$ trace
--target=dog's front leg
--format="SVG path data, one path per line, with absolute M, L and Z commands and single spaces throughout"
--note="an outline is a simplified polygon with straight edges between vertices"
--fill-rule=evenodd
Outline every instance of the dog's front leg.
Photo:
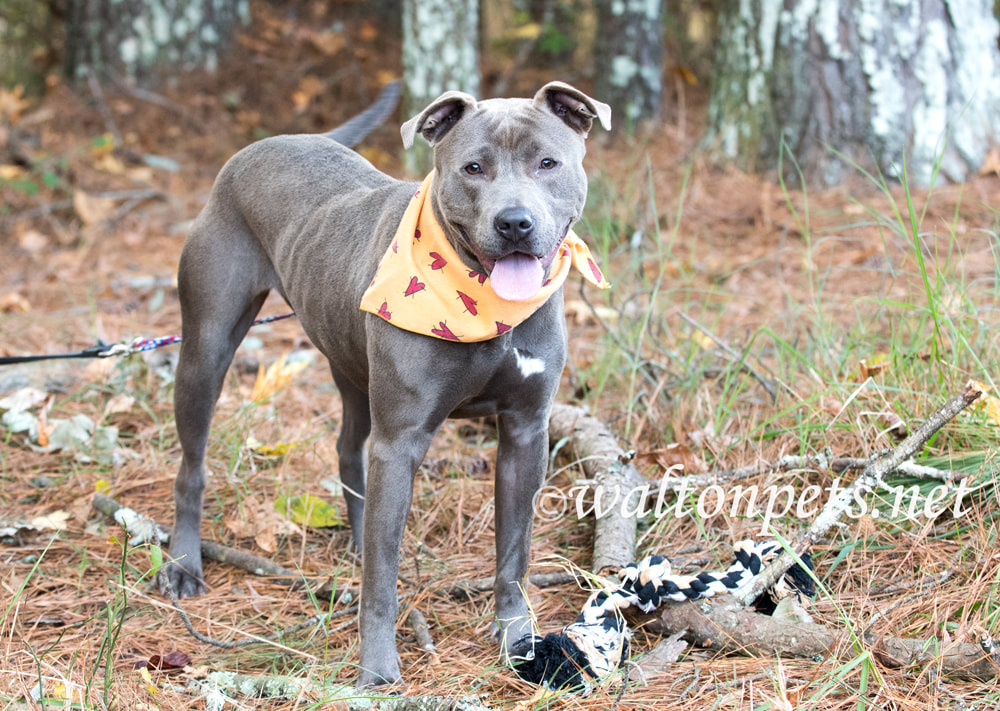
M 541 412 L 505 412 L 498 417 L 499 439 L 497 456 L 495 494 L 496 503 L 495 530 L 497 565 L 495 592 L 499 639 L 503 653 L 522 636 L 533 632 L 523 588 L 528 565 L 533 517 L 533 500 L 544 479 L 547 464 L 548 442 L 548 407 L 543 407 Z
M 398 613 L 397 582 L 401 544 L 412 497 L 414 475 L 425 455 L 436 427 L 400 426 L 401 412 L 396 412 L 393 418 L 380 417 L 373 410 L 373 428 L 370 441 L 368 478 L 363 519 L 363 574 L 360 607 L 360 664 L 359 685 L 364 686 L 392 683 L 400 679 L 399 667 L 395 639 L 395 627 Z M 395 423 L 386 428 L 385 420 Z

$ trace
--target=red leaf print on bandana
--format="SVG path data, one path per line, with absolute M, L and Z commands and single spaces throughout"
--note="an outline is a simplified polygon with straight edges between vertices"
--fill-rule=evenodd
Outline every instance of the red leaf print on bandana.
M 392 249 L 393 253 L 397 253 L 398 247 L 398 240 L 394 240 L 393 244 L 392 245 Z
M 511 330 L 512 326 L 505 324 L 500 321 L 496 321 L 497 334 L 498 336 Z
M 588 258 L 588 264 L 594 276 L 597 283 L 602 284 L 604 280 L 603 274 L 599 268 L 596 264 L 592 259 Z
M 470 278 L 477 278 L 480 285 L 484 284 L 488 276 L 485 272 L 477 271 L 479 270 L 471 270 L 468 274 Z
M 391 314 L 388 310 L 386 301 L 383 301 L 377 313 L 381 317 L 388 321 L 391 321 Z
M 431 329 L 431 333 L 441 338 L 449 340 L 458 341 L 460 340 L 447 326 L 444 321 L 440 321 L 438 327 Z
M 435 259 L 430 265 L 431 270 L 438 270 L 443 269 L 447 262 L 438 252 L 430 252 L 429 255 Z
M 457 293 L 467 311 L 473 315 L 479 315 L 476 307 L 477 301 L 461 291 L 456 290 Z
M 415 229 L 414 234 L 414 238 L 419 241 L 421 237 L 421 233 L 419 229 Z
M 404 293 L 404 296 L 409 296 L 414 294 L 420 291 L 425 289 L 425 283 L 418 281 L 417 277 L 413 276 L 410 281 L 409 284 Z

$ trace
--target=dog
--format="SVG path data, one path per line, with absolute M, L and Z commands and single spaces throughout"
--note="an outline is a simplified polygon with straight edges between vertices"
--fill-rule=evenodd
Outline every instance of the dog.
M 551 82 L 529 99 L 477 99 L 456 90 L 443 94 L 400 128 L 405 148 L 420 134 L 434 147 L 434 177 L 421 184 L 391 179 L 349 148 L 393 109 L 399 89 L 391 86 L 371 108 L 329 134 L 275 136 L 247 146 L 225 163 L 182 251 L 178 275 L 183 337 L 175 383 L 176 426 L 183 453 L 175 485 L 175 517 L 166 576 L 181 598 L 203 592 L 200 529 L 210 422 L 232 357 L 270 291 L 275 289 L 293 308 L 312 343 L 326 356 L 344 404 L 337 448 L 353 541 L 362 553 L 359 685 L 379 685 L 400 680 L 395 634 L 399 554 L 415 476 L 436 431 L 448 417 L 496 416 L 499 440 L 495 475 L 496 631 L 503 650 L 533 630 L 521 585 L 527 573 L 534 499 L 547 470 L 547 421 L 567 356 L 562 290 L 555 271 L 565 276 L 567 258 L 597 284 L 597 266 L 568 242 L 586 201 L 585 141 L 595 119 L 610 130 L 610 108 L 566 83 Z M 394 286 L 382 283 L 400 246 L 431 249 L 412 258 L 426 274 Z M 459 296 L 434 286 L 441 263 L 450 261 Z M 419 304 L 436 294 L 448 312 L 437 313 Z M 424 333 L 400 324 L 407 309 L 411 320 L 428 322 Z M 474 316 L 493 320 L 486 333 L 472 334 Z M 420 229 L 440 228 L 434 245 Z M 403 264 L 396 278 L 405 280 L 410 266 Z

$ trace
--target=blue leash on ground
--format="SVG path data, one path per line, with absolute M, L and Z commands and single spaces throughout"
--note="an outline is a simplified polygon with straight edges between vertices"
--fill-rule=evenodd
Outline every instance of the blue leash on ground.
M 148 338 L 137 338 L 130 343 L 105 344 L 101 340 L 95 345 L 79 351 L 57 354 L 0 357 L 0 366 L 56 359 L 91 358 L 99 358 L 119 356 L 152 350 L 165 346 L 181 342 L 183 338 L 179 335 Z M 293 317 L 294 313 L 266 317 L 254 321 L 251 326 L 261 325 Z

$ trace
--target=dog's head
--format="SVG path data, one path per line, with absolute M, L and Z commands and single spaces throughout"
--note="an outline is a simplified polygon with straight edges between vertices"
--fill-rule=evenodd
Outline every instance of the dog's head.
M 477 102 L 471 95 L 454 91 L 443 94 L 401 128 L 404 146 L 411 147 L 418 132 L 434 147 L 435 178 L 430 198 L 436 217 L 453 245 L 471 267 L 490 273 L 492 286 L 500 297 L 514 301 L 531 297 L 540 287 L 569 228 L 580 218 L 587 194 L 587 181 L 582 165 L 586 139 L 595 118 L 609 130 L 611 108 L 565 83 L 551 82 L 540 89 L 532 99 L 494 99 Z

